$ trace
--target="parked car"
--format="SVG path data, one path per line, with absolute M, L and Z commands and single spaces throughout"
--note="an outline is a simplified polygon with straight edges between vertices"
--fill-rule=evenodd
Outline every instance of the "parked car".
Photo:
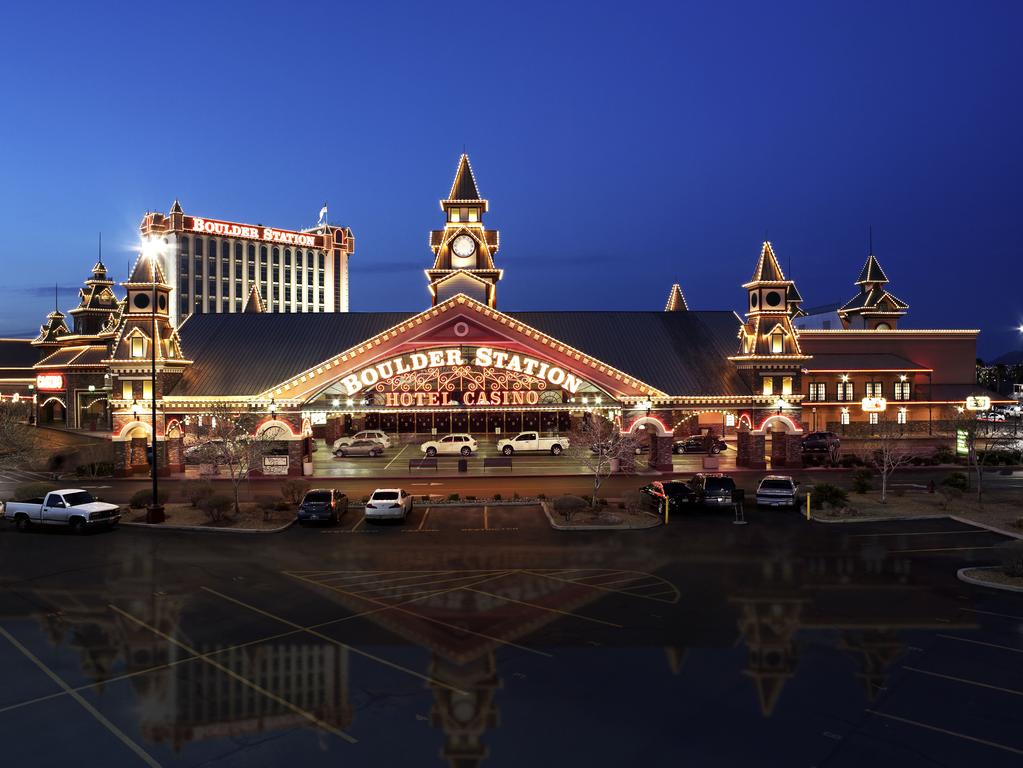
M 120 508 L 116 505 L 98 501 L 85 489 L 63 489 L 48 493 L 44 496 L 23 501 L 11 501 L 4 504 L 3 516 L 12 521 L 19 531 L 25 531 L 33 525 L 68 526 L 76 533 L 83 534 L 88 530 L 100 527 L 110 528 L 116 525 L 120 518 Z
M 561 436 L 542 437 L 536 432 L 521 432 L 513 438 L 500 439 L 497 444 L 498 449 L 504 456 L 510 456 L 517 452 L 548 452 L 556 456 L 561 454 L 565 448 L 569 447 L 569 438 Z
M 431 457 L 441 454 L 459 454 L 465 457 L 478 450 L 478 442 L 468 434 L 461 433 L 447 435 L 441 438 L 425 442 L 421 445 L 421 449 L 427 456 Z
M 719 473 L 698 473 L 689 482 L 689 487 L 693 495 L 693 503 L 703 506 L 714 507 L 731 506 L 733 502 L 732 495 L 736 488 L 734 480 L 729 476 Z
M 381 444 L 386 449 L 391 448 L 391 441 L 385 432 L 377 430 L 365 430 L 359 432 L 354 435 L 339 438 L 333 443 L 332 450 L 336 455 L 340 447 L 351 445 L 354 442 L 360 440 L 371 440 Z
M 994 422 L 1006 422 L 1006 415 L 1000 411 L 993 411 L 982 412 L 977 415 L 977 419 L 981 421 Z
M 384 446 L 380 443 L 374 440 L 366 439 L 364 440 L 360 439 L 346 445 L 342 445 L 334 450 L 334 455 L 339 457 L 358 456 L 370 456 L 370 457 L 382 455 L 384 451 Z
M 1008 417 L 1019 419 L 1019 418 L 1023 417 L 1023 405 L 1017 404 L 1013 404 L 1002 407 L 1000 410 Z
M 832 432 L 810 432 L 802 438 L 801 445 L 803 452 L 829 452 L 840 447 L 840 439 L 838 435 Z
M 223 440 L 219 438 L 209 439 L 186 447 L 183 451 L 183 456 L 186 464 L 220 464 L 223 460 Z
M 402 489 L 376 489 L 369 498 L 365 506 L 364 515 L 367 521 L 388 520 L 396 519 L 404 521 L 413 509 L 413 497 Z
M 706 435 L 695 435 L 674 442 L 672 446 L 672 450 L 674 454 L 705 453 L 715 455 L 729 448 L 723 439 Z
M 327 522 L 336 525 L 347 510 L 348 500 L 346 494 L 334 489 L 313 489 L 307 491 L 298 509 L 297 516 L 299 523 L 314 522 Z
M 663 503 L 667 503 L 672 511 L 679 511 L 679 507 L 688 507 L 694 505 L 694 494 L 692 488 L 684 481 L 680 480 L 664 481 L 656 481 L 641 488 L 640 492 L 658 500 L 658 511 L 663 512 Z
M 795 508 L 797 504 L 797 488 L 799 484 L 791 476 L 770 475 L 763 478 L 758 486 L 756 493 L 756 502 L 758 506 L 783 507 Z

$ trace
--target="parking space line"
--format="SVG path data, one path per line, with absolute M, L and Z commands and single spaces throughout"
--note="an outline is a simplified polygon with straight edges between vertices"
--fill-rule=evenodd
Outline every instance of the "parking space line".
M 994 616 L 1004 618 L 1023 621 L 1023 616 L 1019 616 L 983 610 L 966 608 L 962 608 L 961 611 L 969 612 L 977 614 Z
M 461 632 L 479 637 L 541 656 L 552 657 L 552 654 L 479 632 L 404 608 L 400 605 L 391 605 L 375 598 L 367 597 L 329 585 L 302 578 L 294 575 L 294 578 L 362 600 L 382 605 L 399 612 L 405 613 L 421 620 L 437 624 Z M 505 571 L 482 580 L 479 583 L 511 574 L 516 571 Z M 463 588 L 476 585 L 470 584 L 458 588 Z M 456 587 L 453 591 L 458 591 Z
M 431 509 L 430 507 L 426 507 L 424 515 L 422 520 L 416 530 L 421 531 L 425 525 L 430 513 Z
M 469 587 L 462 590 L 499 599 L 503 601 L 525 606 L 584 620 L 616 628 L 623 628 L 623 625 L 600 619 L 535 603 L 517 600 L 500 594 Z
M 351 532 L 355 532 L 359 527 L 365 523 L 366 519 L 365 515 L 362 516 L 351 529 L 347 529 Z
M 144 762 L 153 768 L 161 768 L 160 764 L 153 757 L 108 719 L 43 662 L 33 654 L 4 628 L 0 625 L 0 632 L 13 646 L 63 690 L 66 694 L 70 696 L 102 725 L 138 756 Z
M 402 454 L 408 447 L 409 444 L 405 443 L 399 451 L 384 468 L 385 471 L 390 468 L 390 467 Z
M 452 570 L 438 570 L 436 571 L 417 571 L 413 573 L 394 572 L 390 574 L 384 573 L 394 578 L 378 580 L 371 577 L 357 582 L 351 582 L 350 577 L 344 576 L 334 577 L 326 576 L 320 577 L 320 581 L 325 584 L 330 583 L 331 586 L 346 586 L 352 588 L 357 588 L 365 584 L 379 585 L 393 582 L 432 576 L 441 576 L 459 572 Z M 345 578 L 350 580 L 342 584 L 334 584 L 329 581 L 333 578 Z M 401 576 L 393 576 L 395 573 L 404 573 Z
M 321 720 L 312 713 L 301 708 L 260 685 L 239 674 L 233 670 L 175 638 L 148 624 L 142 620 L 110 603 L 109 608 L 138 625 L 146 629 L 172 644 L 182 649 L 234 679 L 302 717 L 321 728 L 351 743 L 358 743 L 356 738 L 332 725 Z
M 947 675 L 940 673 L 904 665 L 903 669 L 922 674 L 975 686 L 985 688 L 1023 697 L 1023 691 L 1001 687 L 973 680 Z
M 911 725 L 936 732 L 1010 752 L 1016 754 L 1023 755 L 1023 750 L 1006 745 L 938 727 L 917 721 L 885 713 L 870 709 L 865 709 L 866 712 L 880 717 Z
M 932 548 L 912 549 L 904 549 L 888 550 L 888 554 L 895 553 L 914 553 L 935 552 L 958 551 L 980 550 L 995 549 L 999 547 L 993 546 L 978 546 L 974 547 L 969 546 L 965 547 Z
M 403 584 L 390 584 L 385 586 L 375 587 L 352 593 L 362 596 L 370 593 L 388 590 L 427 587 L 436 584 L 442 584 L 454 581 L 464 580 L 471 577 L 469 574 L 461 574 L 453 571 L 448 573 L 446 578 L 441 578 L 423 582 L 414 582 Z M 323 583 L 327 586 L 337 586 L 332 584 Z M 445 575 L 441 571 L 438 576 Z
M 997 644 L 944 634 L 938 634 L 937 637 L 952 640 L 978 645 L 1019 653 L 1023 653 L 1023 649 Z
M 483 511 L 483 515 L 484 529 L 485 531 L 488 527 L 488 506 L 484 505 Z
M 460 693 L 466 693 L 458 688 L 404 666 L 388 660 L 326 635 L 311 627 L 304 627 L 287 619 L 207 587 L 203 586 L 203 590 L 230 602 L 294 628 L 297 632 L 309 634 L 333 645 L 347 649 L 351 652 L 391 668 L 411 675 L 425 682 L 436 685 Z M 306 581 L 300 577 L 295 577 L 301 580 Z
M 903 536 L 943 535 L 986 534 L 991 534 L 995 532 L 987 530 L 943 530 L 939 531 L 922 531 L 895 533 L 890 532 L 884 533 L 862 534 L 851 534 L 848 538 L 882 537 Z
M 525 570 L 524 573 L 542 577 L 565 583 L 572 584 L 602 591 L 618 594 L 663 602 L 677 603 L 680 598 L 678 591 L 670 582 L 664 582 L 673 587 L 670 591 L 662 594 L 675 594 L 675 600 L 665 600 L 661 598 L 622 590 L 606 588 L 599 585 L 556 577 L 538 571 Z M 593 569 L 577 569 L 580 570 L 595 570 Z M 648 574 L 653 577 L 658 578 L 652 574 Z

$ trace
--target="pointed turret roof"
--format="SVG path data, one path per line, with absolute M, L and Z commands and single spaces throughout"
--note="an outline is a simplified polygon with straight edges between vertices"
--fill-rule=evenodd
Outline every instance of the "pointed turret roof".
M 775 282 L 784 281 L 785 278 L 769 241 L 764 241 L 759 259 L 750 283 L 765 282 Z
M 873 254 L 870 254 L 856 282 L 857 285 L 872 283 L 885 284 L 889 282 L 887 277 L 878 261 Z
M 243 313 L 261 313 L 265 312 L 265 307 L 262 300 L 257 286 L 252 284 L 247 300 L 243 309 Z
M 178 199 L 175 199 L 170 209 L 170 213 L 183 213 L 181 205 Z
M 460 157 L 458 168 L 448 198 L 450 200 L 481 200 L 481 198 L 467 154 L 463 153 Z
M 40 328 L 40 334 L 31 342 L 33 345 L 48 344 L 52 344 L 58 342 L 60 337 L 70 334 L 70 330 L 65 321 L 65 315 L 56 308 L 47 315 L 46 321 Z
M 688 311 L 687 303 L 678 283 L 674 283 L 671 287 L 665 309 L 665 311 Z
M 134 265 L 129 278 L 125 284 L 150 284 L 155 283 L 159 285 L 166 285 L 163 271 L 158 259 L 149 258 L 140 253 Z

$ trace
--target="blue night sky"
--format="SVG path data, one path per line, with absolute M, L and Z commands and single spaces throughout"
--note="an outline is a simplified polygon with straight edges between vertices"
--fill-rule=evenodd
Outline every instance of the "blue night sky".
M 189 214 L 289 228 L 311 226 L 326 199 L 332 222 L 351 225 L 357 238 L 351 281 L 353 310 L 417 310 L 426 306 L 427 231 L 442 224 L 437 200 L 446 195 L 463 145 L 470 155 L 481 191 L 492 202 L 487 224 L 501 230 L 499 307 L 506 309 L 662 309 L 671 282 L 679 281 L 694 309 L 739 309 L 765 231 L 810 306 L 848 299 L 866 255 L 868 224 L 894 293 L 912 305 L 906 327 L 982 327 L 980 353 L 993 356 L 1019 346 L 1021 207 L 1023 6 L 1017 2 L 713 3 L 179 3 L 157 6 L 135 3 L 19 3 L 6 6 L 0 32 L 0 81 L 5 102 L 0 128 L 0 258 L 6 269 L 0 289 L 0 334 L 32 334 L 52 304 L 53 282 L 60 282 L 64 309 L 95 259 L 97 231 L 103 230 L 105 261 L 122 280 L 145 209 L 167 211 L 176 196 Z

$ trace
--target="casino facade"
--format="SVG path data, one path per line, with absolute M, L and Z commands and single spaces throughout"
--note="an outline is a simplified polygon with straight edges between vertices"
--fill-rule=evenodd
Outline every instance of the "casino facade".
M 606 417 L 650 443 L 645 459 L 655 469 L 670 470 L 672 437 L 710 430 L 736 440 L 738 465 L 779 467 L 800 464 L 799 438 L 808 430 L 867 435 L 883 421 L 897 423 L 907 436 L 936 435 L 968 397 L 987 394 L 975 384 L 976 330 L 922 330 L 902 327 L 909 307 L 892 293 L 879 261 L 870 253 L 855 283 L 855 295 L 840 309 L 841 330 L 796 330 L 803 300 L 793 281 L 785 276 L 770 242 L 763 243 L 745 284 L 746 311 L 690 309 L 679 285 L 671 286 L 665 308 L 654 311 L 505 311 L 498 308 L 500 234 L 484 225 L 490 204 L 481 196 L 467 156 L 461 156 L 449 195 L 440 202 L 444 227 L 431 232 L 424 266 L 430 302 L 421 312 L 347 312 L 347 299 L 319 300 L 318 311 L 302 311 L 276 297 L 274 282 L 261 271 L 264 264 L 283 281 L 284 257 L 350 254 L 352 232 L 328 227 L 303 233 L 316 241 L 275 241 L 265 228 L 186 216 L 176 203 L 168 216 L 148 214 L 142 235 L 165 240 L 164 259 L 139 257 L 119 296 L 101 261 L 95 265 L 69 318 L 55 308 L 34 340 L 0 340 L 0 387 L 33 400 L 38 423 L 110 434 L 119 475 L 147 473 L 146 446 L 155 438 L 161 472 L 183 471 L 183 450 L 202 423 L 219 413 L 250 414 L 256 436 L 271 436 L 282 457 L 271 471 L 299 474 L 314 442 L 365 429 L 384 429 L 399 441 L 416 442 L 453 431 L 492 437 L 527 430 L 566 432 L 591 413 Z M 217 302 L 194 311 L 196 297 L 203 290 Z M 156 390 L 150 384 L 155 344 Z M 156 397 L 156 424 L 149 414 Z

